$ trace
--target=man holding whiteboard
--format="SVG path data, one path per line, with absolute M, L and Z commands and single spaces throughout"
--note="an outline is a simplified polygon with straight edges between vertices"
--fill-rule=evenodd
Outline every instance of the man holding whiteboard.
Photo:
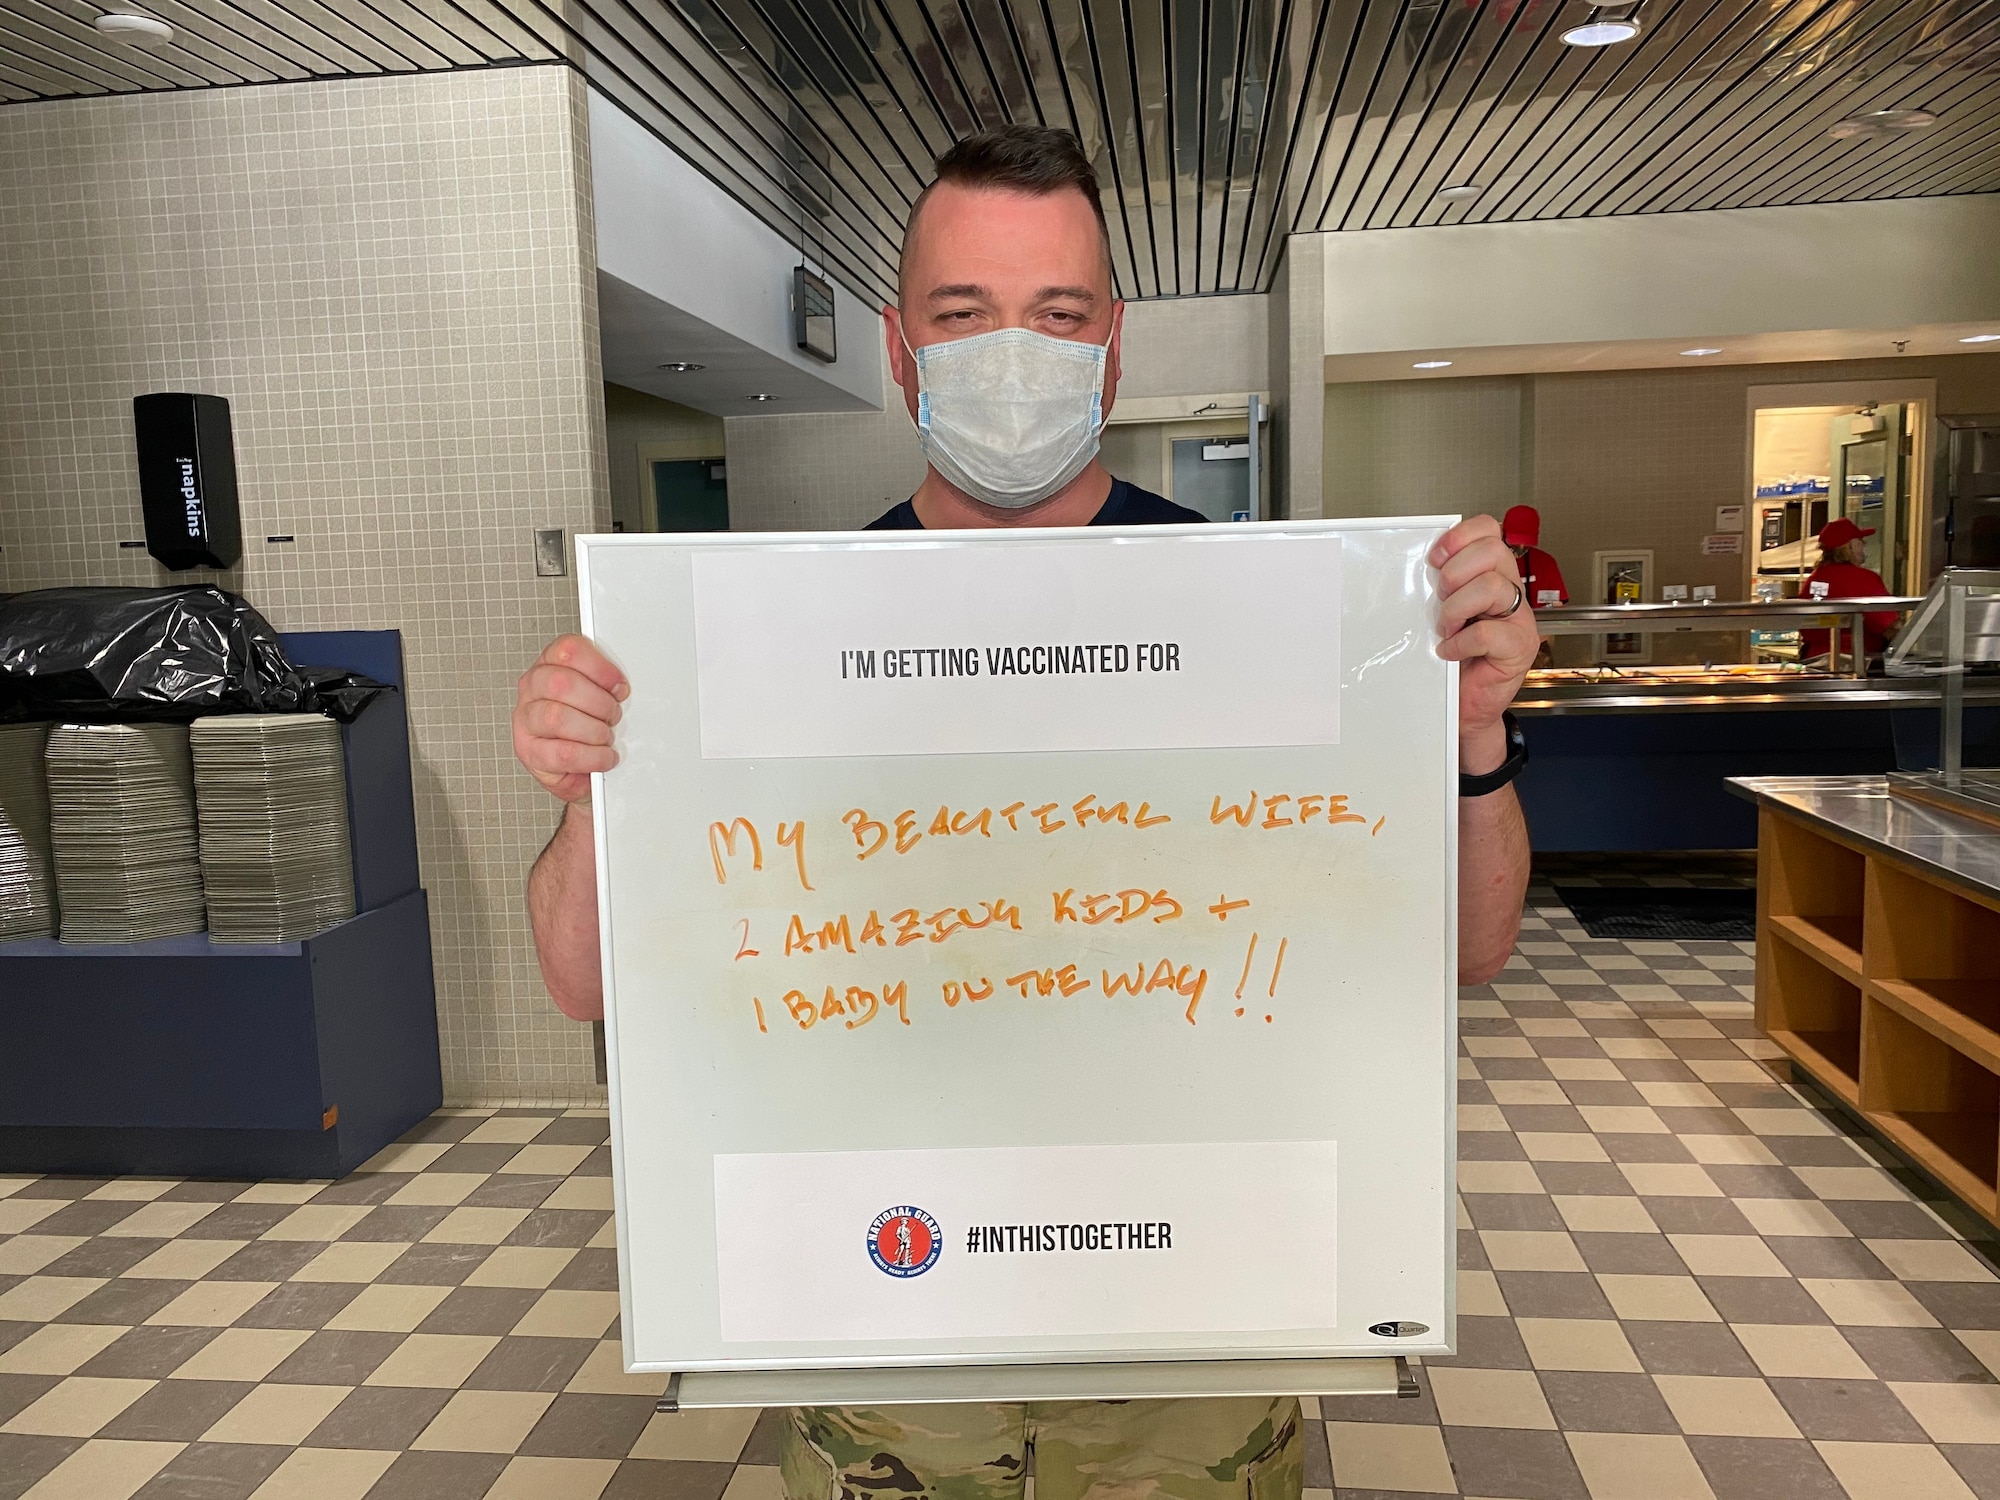
M 1199 515 L 1111 476 L 1097 458 L 1097 437 L 1117 392 L 1122 305 L 1113 294 L 1108 237 L 1095 172 L 1069 133 L 1020 125 L 966 139 L 937 161 L 937 179 L 912 209 L 901 263 L 901 307 L 883 309 L 890 370 L 903 389 L 930 468 L 916 494 L 875 521 L 870 530 L 1154 524 L 1199 521 Z M 1018 1500 L 1032 1446 L 1041 1500 L 1138 1500 L 1155 1493 L 1181 1500 L 1296 1500 L 1302 1484 L 1302 1438 L 1296 1399 L 1237 1399 L 797 1409 L 787 1423 L 782 1470 L 789 1500 L 938 1497 L 942 1500 Z M 1441 656 L 1460 662 L 1459 961 L 1462 984 L 1489 980 L 1511 953 L 1528 876 L 1528 838 L 1509 779 L 1521 760 L 1504 717 L 1539 644 L 1513 557 L 1492 517 L 1475 516 L 1445 534 L 1429 559 L 1439 572 Z M 580 636 L 554 641 L 521 679 L 512 725 L 518 759 L 566 808 L 529 881 L 529 909 L 543 975 L 557 1006 L 576 1020 L 603 1015 L 589 776 L 614 765 L 613 730 L 628 689 L 622 674 Z

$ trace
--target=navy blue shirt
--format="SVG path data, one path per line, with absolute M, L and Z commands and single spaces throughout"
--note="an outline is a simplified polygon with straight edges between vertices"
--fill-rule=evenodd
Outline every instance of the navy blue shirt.
M 1094 526 L 1170 524 L 1205 522 L 1207 518 L 1200 513 L 1121 480 L 1115 479 L 1106 500 L 1089 524 Z M 905 500 L 863 529 L 924 529 L 911 501 Z

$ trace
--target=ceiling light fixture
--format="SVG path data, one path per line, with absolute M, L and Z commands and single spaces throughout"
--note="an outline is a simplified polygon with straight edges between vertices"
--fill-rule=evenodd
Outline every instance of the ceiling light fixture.
M 162 48 L 171 43 L 175 35 L 174 27 L 162 20 L 148 15 L 132 13 L 112 12 L 96 16 L 92 24 L 99 33 L 108 39 L 132 46 L 150 49 Z
M 1423 370 L 1429 370 L 1445 368 L 1453 364 L 1452 360 L 1428 360 L 1414 363 L 1412 368 Z
M 1938 115 L 1925 110 L 1910 108 L 1871 111 L 1839 120 L 1826 132 L 1831 139 L 1877 139 L 1893 134 L 1926 129 L 1938 123 Z
M 2000 333 L 1984 333 L 1962 337 L 1957 341 L 1967 344 L 1981 344 L 1995 342 L 2000 342 Z
M 1451 201 L 1469 200 L 1478 196 L 1485 190 L 1482 185 L 1467 183 L 1446 186 L 1437 190 L 1434 195 L 1437 199 Z
M 752 393 L 743 398 L 755 402 L 770 402 L 780 400 L 780 396 L 769 393 Z
M 1591 48 L 1609 46 L 1631 41 L 1641 33 L 1642 25 L 1637 4 L 1594 5 L 1585 21 L 1562 32 L 1559 38 L 1564 44 L 1575 47 Z
M 701 363 L 685 361 L 668 361 L 655 367 L 661 371 L 677 373 L 690 373 L 700 371 L 706 367 Z
M 1683 357 L 1704 357 L 1717 355 L 1723 352 L 1722 348 L 1712 347 L 1697 347 L 1679 351 Z

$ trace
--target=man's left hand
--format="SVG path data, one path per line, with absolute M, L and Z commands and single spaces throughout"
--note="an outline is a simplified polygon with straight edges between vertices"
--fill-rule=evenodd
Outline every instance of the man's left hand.
M 1498 767 L 1507 754 L 1501 715 L 1512 702 L 1538 650 L 1540 637 L 1512 552 L 1502 540 L 1500 524 L 1491 516 L 1475 515 L 1456 524 L 1436 543 L 1427 560 L 1440 572 L 1440 657 L 1461 663 L 1459 721 L 1462 768 L 1476 774 Z

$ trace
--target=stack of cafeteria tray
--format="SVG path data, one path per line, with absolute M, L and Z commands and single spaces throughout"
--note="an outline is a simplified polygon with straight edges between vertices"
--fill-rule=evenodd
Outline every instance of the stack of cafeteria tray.
M 49 726 L 37 723 L 0 727 L 0 941 L 55 935 L 55 904 L 44 749 Z
M 211 935 L 216 942 L 266 943 L 300 941 L 354 915 L 354 896 L 340 727 L 319 714 L 217 715 L 196 720 L 190 731 L 200 835 L 200 854 Z
M 163 724 L 59 724 L 49 732 L 46 755 L 50 823 L 62 942 L 88 944 L 125 943 L 200 931 L 204 925 L 203 890 L 199 866 L 188 730 L 183 726 Z

